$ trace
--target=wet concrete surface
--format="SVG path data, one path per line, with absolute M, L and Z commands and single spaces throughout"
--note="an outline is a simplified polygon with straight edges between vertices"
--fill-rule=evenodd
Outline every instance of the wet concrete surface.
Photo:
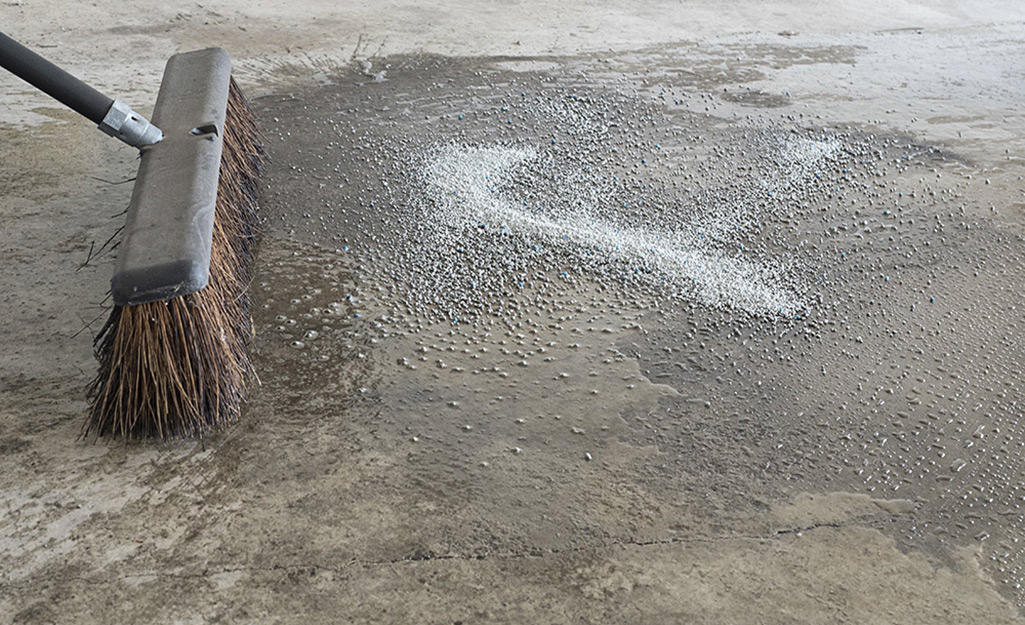
M 352 263 L 371 294 L 360 308 L 382 334 L 378 372 L 379 434 L 407 453 L 405 481 L 419 497 L 435 500 L 439 542 L 427 554 L 481 553 L 479 530 L 498 551 L 528 551 L 730 534 L 758 520 L 761 511 L 803 493 L 851 492 L 875 498 L 879 510 L 861 523 L 884 533 L 898 548 L 950 567 L 960 549 L 978 549 L 1004 597 L 1020 602 L 1020 425 L 1016 394 L 1018 278 L 1021 242 L 985 204 L 997 201 L 976 165 L 949 150 L 904 135 L 804 124 L 790 113 L 710 119 L 682 101 L 775 109 L 777 101 L 691 91 L 708 83 L 653 89 L 580 70 L 510 72 L 499 58 L 469 62 L 412 56 L 379 61 L 388 72 L 384 81 L 359 67 L 330 76 L 328 84 L 257 102 L 266 119 L 288 121 L 266 126 L 273 159 L 290 165 L 268 181 L 270 202 L 267 235 L 297 237 Z M 424 225 L 452 208 L 423 179 L 446 150 L 468 150 L 467 166 L 488 167 L 480 149 L 550 144 L 538 170 L 514 171 L 491 190 L 503 202 L 520 200 L 535 217 L 562 203 L 594 202 L 589 211 L 688 247 L 716 271 L 746 255 L 762 260 L 761 275 L 789 285 L 795 309 L 760 310 L 737 288 L 677 286 L 658 256 L 592 261 L 603 241 L 559 228 L 549 237 L 507 211 L 511 226 L 478 218 L 488 206 L 473 206 L 439 235 Z M 309 361 L 336 357 L 319 336 L 297 350 Z M 282 341 L 303 336 L 279 325 Z M 468 520 L 454 510 L 477 509 Z
M 115 209 L 54 222 L 80 204 L 121 206 L 131 185 L 72 183 L 29 160 L 15 130 L 4 130 L 3 172 L 18 237 L 4 242 L 13 294 L 4 387 L 2 488 L 0 622 L 411 622 L 1008 623 L 1021 621 L 1023 549 L 1020 308 L 1022 245 L 1021 119 L 1008 112 L 1015 95 L 995 86 L 971 106 L 959 94 L 982 79 L 958 66 L 946 95 L 918 105 L 933 85 L 924 69 L 912 98 L 889 93 L 910 76 L 864 74 L 914 43 L 915 31 L 855 36 L 665 45 L 591 55 L 460 58 L 422 54 L 257 62 L 239 72 L 252 81 L 270 159 L 263 199 L 263 237 L 253 289 L 257 386 L 238 426 L 205 441 L 133 446 L 75 441 L 89 376 L 88 329 L 109 275 L 110 253 L 96 253 L 116 225 Z M 88 141 L 88 128 L 37 153 L 87 177 L 81 161 L 99 157 L 129 178 L 134 163 Z M 41 245 L 46 262 L 85 265 L 72 281 L 33 270 Z M 66 136 L 68 120 L 54 112 L 46 131 Z M 971 55 L 1004 59 L 1004 75 L 1021 68 L 982 47 Z M 54 302 L 89 301 L 93 315 Z M 1000 32 L 997 51 L 1021 33 Z M 844 93 L 843 72 L 861 93 Z

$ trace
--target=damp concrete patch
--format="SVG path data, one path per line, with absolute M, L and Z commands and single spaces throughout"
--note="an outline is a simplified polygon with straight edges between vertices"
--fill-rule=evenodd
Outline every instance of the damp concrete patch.
M 339 69 L 332 82 L 257 102 L 266 118 L 290 122 L 269 130 L 270 145 L 288 165 L 270 176 L 268 231 L 347 256 L 363 293 L 351 315 L 376 341 L 368 354 L 374 383 L 360 389 L 360 400 L 380 407 L 373 436 L 395 455 L 377 460 L 411 484 L 416 512 L 384 521 L 387 535 L 398 536 L 410 522 L 425 530 L 426 543 L 411 549 L 425 559 L 541 550 L 553 553 L 614 543 L 749 532 L 785 535 L 824 526 L 851 542 L 883 540 L 956 578 L 968 552 L 1007 601 L 1018 603 L 1016 532 L 1016 491 L 1002 475 L 1021 473 L 1011 449 L 1018 438 L 1011 367 L 1022 355 L 1007 339 L 1015 329 L 1007 272 L 991 265 L 990 258 L 1020 258 L 1020 240 L 1009 223 L 977 204 L 995 199 L 975 164 L 951 150 L 895 132 L 811 123 L 789 114 L 733 116 L 726 100 L 666 81 L 636 85 L 595 63 L 566 77 L 558 72 L 510 70 L 500 61 L 395 56 L 385 61 L 389 80 L 377 83 L 358 68 Z M 831 493 L 830 513 L 779 507 L 799 493 Z M 970 330 L 968 317 L 991 322 Z

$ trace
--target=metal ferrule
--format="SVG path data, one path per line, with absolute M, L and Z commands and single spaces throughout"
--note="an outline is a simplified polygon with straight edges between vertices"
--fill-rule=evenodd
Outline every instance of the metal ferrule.
M 158 143 L 164 138 L 161 130 L 142 116 L 137 114 L 124 102 L 115 99 L 103 120 L 99 125 L 99 129 L 133 147 L 140 148 Z

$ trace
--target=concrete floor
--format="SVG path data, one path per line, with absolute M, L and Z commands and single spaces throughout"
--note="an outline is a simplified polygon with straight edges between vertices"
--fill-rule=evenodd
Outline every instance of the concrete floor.
M 164 59 L 177 51 L 208 45 L 227 47 L 263 127 L 271 158 L 263 197 L 264 233 L 253 291 L 259 380 L 239 425 L 206 440 L 132 445 L 77 440 L 113 258 L 101 248 L 119 225 L 136 157 L 10 76 L 0 76 L 0 193 L 4 355 L 0 366 L 0 623 L 665 623 L 1008 623 L 1022 621 L 1025 572 L 1020 341 L 1025 184 L 1022 180 L 1025 10 L 969 1 L 840 3 L 829 11 L 806 2 L 474 3 L 205 3 L 172 8 L 21 0 L 0 5 L 4 31 L 144 111 L 153 99 Z M 454 205 L 423 176 L 442 145 L 531 149 L 541 166 L 513 173 L 495 197 L 588 199 L 603 218 L 679 231 L 735 214 L 750 255 L 737 253 L 738 234 L 687 249 L 703 258 L 753 259 L 766 283 L 794 296 L 799 314 L 748 311 L 730 287 L 667 291 L 648 278 L 615 279 L 607 264 L 580 260 L 601 243 L 563 230 L 532 231 L 552 252 L 524 254 L 525 239 L 443 225 L 472 254 L 461 261 L 430 220 Z M 463 298 L 456 278 L 506 262 L 528 285 L 490 281 Z M 838 146 L 822 161 L 792 157 L 808 145 Z M 587 164 L 630 184 L 608 187 L 578 167 Z M 647 201 L 644 207 L 616 213 L 631 198 Z

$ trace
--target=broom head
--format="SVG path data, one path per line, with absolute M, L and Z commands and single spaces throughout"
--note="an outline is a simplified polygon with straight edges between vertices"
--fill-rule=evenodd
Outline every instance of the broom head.
M 205 434 L 237 419 L 252 368 L 248 345 L 252 334 L 247 295 L 251 274 L 257 219 L 256 188 L 264 161 L 254 117 L 231 76 L 230 60 L 223 50 L 215 48 L 176 55 L 168 61 L 151 121 L 165 132 L 163 142 L 144 148 L 111 285 L 114 308 L 94 343 L 100 370 L 89 388 L 91 406 L 81 433 L 130 439 L 156 437 L 164 439 Z

